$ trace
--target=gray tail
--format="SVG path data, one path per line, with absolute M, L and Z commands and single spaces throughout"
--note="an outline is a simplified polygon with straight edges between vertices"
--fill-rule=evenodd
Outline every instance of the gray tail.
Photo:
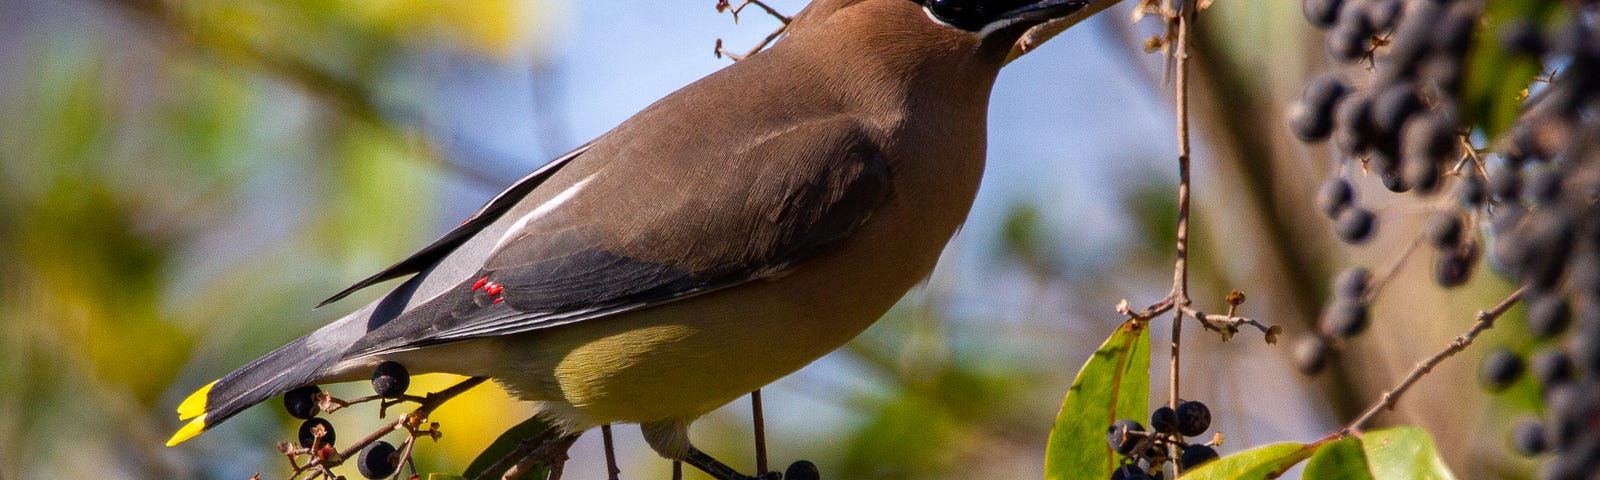
M 345 345 L 326 345 L 325 339 L 313 339 L 324 331 L 318 331 L 294 341 L 201 388 L 186 399 L 177 409 L 181 420 L 192 420 L 178 431 L 166 444 L 172 446 L 194 437 L 250 407 L 293 389 L 316 382 L 342 355 Z

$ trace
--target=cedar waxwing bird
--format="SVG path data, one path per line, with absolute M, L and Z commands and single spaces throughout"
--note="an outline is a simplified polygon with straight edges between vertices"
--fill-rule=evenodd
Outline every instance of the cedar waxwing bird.
M 988 99 L 999 69 L 1014 56 L 1032 28 L 1059 28 L 1104 8 L 1115 0 L 817 0 L 793 17 L 785 36 L 769 48 L 670 94 L 594 140 L 518 180 L 454 229 L 415 254 L 331 297 L 324 304 L 385 280 L 410 276 L 382 298 L 203 387 L 178 407 L 181 419 L 193 419 L 170 439 L 169 446 L 189 439 L 255 404 L 300 386 L 365 379 L 380 362 L 397 361 L 413 372 L 442 372 L 494 379 L 569 437 L 608 423 L 638 423 L 649 446 L 666 458 L 684 461 L 720 479 L 748 479 L 691 446 L 686 430 L 693 420 L 812 362 L 861 333 L 931 272 L 943 248 L 966 217 L 983 173 Z

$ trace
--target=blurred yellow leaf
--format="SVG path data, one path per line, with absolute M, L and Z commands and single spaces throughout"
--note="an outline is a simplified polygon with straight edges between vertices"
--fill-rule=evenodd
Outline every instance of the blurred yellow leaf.
M 492 443 L 500 433 L 528 418 L 533 414 L 532 404 L 514 399 L 496 384 L 489 382 L 474 388 L 446 403 L 432 414 L 431 419 L 440 423 L 444 435 L 433 449 L 440 456 L 439 460 L 427 465 L 430 470 L 458 471 L 463 468 Z M 429 374 L 416 376 L 410 389 L 413 393 L 438 391 L 460 382 L 467 377 L 441 374 Z
M 402 40 L 418 40 L 409 36 L 421 33 L 427 36 L 427 40 L 439 40 L 451 42 L 481 54 L 503 58 L 515 55 L 532 46 L 533 37 L 529 34 L 534 22 L 540 19 L 545 2 L 525 0 L 344 0 L 338 3 L 340 9 L 353 21 L 363 26 L 401 37 Z

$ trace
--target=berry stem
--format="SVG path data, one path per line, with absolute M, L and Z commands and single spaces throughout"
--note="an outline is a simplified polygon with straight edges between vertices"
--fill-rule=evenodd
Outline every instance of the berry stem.
M 1174 304 L 1179 307 L 1174 309 L 1171 336 L 1169 406 L 1176 408 L 1180 398 L 1180 346 L 1182 321 L 1185 314 L 1183 307 L 1189 305 L 1187 264 L 1189 249 L 1189 234 L 1191 191 L 1191 141 L 1189 115 L 1189 80 L 1188 76 L 1189 44 L 1189 35 L 1196 8 L 1194 0 L 1181 0 L 1181 8 L 1173 9 L 1173 0 L 1167 0 L 1164 10 L 1175 13 L 1169 21 L 1169 30 L 1176 38 L 1175 48 L 1170 51 L 1173 63 L 1174 92 L 1179 174 L 1178 197 L 1178 222 L 1176 230 L 1176 255 L 1172 295 Z
M 1483 332 L 1492 328 L 1499 317 L 1523 299 L 1524 289 L 1518 289 L 1489 310 L 1478 311 L 1476 320 L 1469 330 L 1455 338 L 1447 347 L 1415 365 L 1411 371 L 1395 386 L 1381 394 L 1378 400 L 1344 428 L 1341 435 L 1356 434 L 1381 411 L 1393 408 L 1400 398 L 1419 380 L 1444 360 L 1465 349 Z
M 1401 252 L 1390 259 L 1388 264 L 1377 273 L 1364 293 L 1361 302 L 1371 304 L 1383 287 L 1390 282 L 1424 242 L 1425 235 L 1420 234 L 1415 236 Z
M 437 392 L 431 393 L 421 399 L 420 406 L 409 414 L 403 415 L 388 425 L 376 431 L 359 441 L 347 447 L 338 455 L 338 459 L 351 458 L 364 448 L 395 430 L 410 430 L 414 425 L 409 422 L 416 421 L 415 425 L 420 425 L 431 412 L 462 393 L 475 387 L 486 381 L 487 377 L 471 377 L 448 388 Z M 309 469 L 321 466 L 330 467 L 337 466 L 338 462 L 325 462 L 318 458 L 314 458 L 301 469 Z
M 408 468 L 398 468 L 401 467 L 408 467 L 410 472 L 414 475 L 417 473 L 415 463 L 412 459 L 412 453 L 416 443 L 414 437 L 408 437 L 404 442 L 398 454 L 397 461 L 400 462 L 391 477 L 391 480 L 398 480 L 400 476 Z
M 1230 339 L 1241 327 L 1247 325 L 1258 329 L 1266 336 L 1269 344 L 1276 343 L 1276 338 L 1281 329 L 1250 318 L 1235 315 L 1235 308 L 1230 307 L 1230 313 L 1225 315 L 1211 314 L 1198 311 L 1190 307 L 1182 307 L 1183 313 L 1201 322 L 1202 327 L 1208 330 L 1219 332 L 1223 335 L 1224 340 Z

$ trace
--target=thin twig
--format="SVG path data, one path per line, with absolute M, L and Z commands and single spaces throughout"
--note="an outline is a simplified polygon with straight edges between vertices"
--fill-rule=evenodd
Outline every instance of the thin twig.
M 1399 271 L 1406 263 L 1410 256 L 1416 252 L 1424 240 L 1424 235 L 1416 235 L 1401 253 L 1391 258 L 1388 264 L 1383 267 L 1381 271 L 1375 274 L 1362 299 L 1363 303 L 1371 303 L 1386 284 L 1396 277 Z
M 735 62 L 740 61 L 760 51 L 765 48 L 787 31 L 788 25 L 786 24 L 776 29 L 755 46 L 741 55 L 724 49 L 721 38 L 717 40 L 715 46 L 714 55 L 719 58 L 726 57 Z
M 418 408 L 394 421 L 341 451 L 330 462 L 314 456 L 312 460 L 300 468 L 304 470 L 320 467 L 333 467 L 390 433 L 397 430 L 405 430 L 414 434 L 416 428 L 426 422 L 430 413 L 450 400 L 486 381 L 487 377 L 471 377 L 442 391 L 431 393 L 423 397 Z M 429 435 L 436 435 L 438 430 L 430 428 Z
M 732 6 L 728 0 L 718 0 L 716 7 L 719 12 L 729 12 L 733 17 L 736 24 L 739 20 L 739 15 L 745 7 L 753 4 L 766 11 L 766 13 L 780 21 L 781 25 L 755 46 L 743 54 L 734 53 L 725 49 L 722 40 L 718 39 L 715 44 L 714 55 L 719 58 L 726 57 L 736 62 L 740 61 L 764 49 L 787 31 L 792 17 L 783 15 L 773 8 L 759 0 L 744 0 L 737 6 Z
M 1169 311 L 1174 307 L 1174 296 L 1168 295 L 1166 298 L 1139 311 L 1133 311 L 1125 298 L 1116 306 L 1116 311 L 1131 318 L 1145 322 L 1149 322 L 1157 316 Z
M 1378 400 L 1344 428 L 1340 433 L 1344 435 L 1355 434 L 1379 413 L 1384 410 L 1392 409 L 1398 401 L 1416 382 L 1444 360 L 1465 349 L 1483 332 L 1493 327 L 1497 319 L 1523 299 L 1524 289 L 1518 289 L 1492 308 L 1478 312 L 1474 323 L 1470 329 L 1453 340 L 1447 347 L 1415 365 L 1411 371 L 1396 385 L 1382 394 Z
M 1191 141 L 1189 121 L 1189 94 L 1188 61 L 1189 35 L 1195 12 L 1194 0 L 1182 0 L 1182 5 L 1172 20 L 1176 30 L 1176 48 L 1172 49 L 1170 54 L 1174 63 L 1174 89 L 1179 171 L 1178 202 L 1179 215 L 1176 233 L 1176 255 L 1172 295 L 1175 306 L 1185 307 L 1191 303 L 1188 294 L 1188 279 L 1189 229 L 1191 205 Z M 1173 311 L 1171 338 L 1170 381 L 1169 406 L 1176 408 L 1180 398 L 1180 345 L 1182 320 L 1185 314 L 1183 307 Z M 1168 0 L 1165 10 L 1172 11 L 1172 0 Z
M 764 10 L 768 14 L 778 19 L 786 25 L 790 22 L 792 17 L 783 15 L 773 8 L 760 0 L 744 0 L 737 6 L 732 6 L 730 1 L 724 0 L 719 0 L 717 6 L 719 12 L 727 11 L 731 13 L 736 23 L 738 22 L 740 14 L 744 8 L 753 4 Z
M 408 402 L 421 404 L 425 400 L 424 396 L 404 395 L 392 399 L 375 394 L 348 400 L 336 398 L 326 392 L 321 392 L 315 396 L 320 410 L 327 415 L 349 407 L 374 401 L 379 401 L 379 418 L 384 418 L 386 409 L 393 406 Z
M 1276 337 L 1281 331 L 1281 327 L 1271 326 L 1250 318 L 1228 314 L 1221 315 L 1205 313 L 1189 307 L 1183 307 L 1184 314 L 1192 317 L 1201 322 L 1202 326 L 1208 330 L 1219 332 L 1223 335 L 1224 342 L 1229 339 L 1238 331 L 1240 327 L 1248 325 L 1257 329 L 1267 336 L 1267 343 L 1276 343 Z
M 416 437 L 408 437 L 404 442 L 396 458 L 400 459 L 404 464 L 409 467 L 413 474 L 415 472 L 415 463 L 411 456 L 416 443 Z M 394 474 L 393 473 L 390 480 L 398 480 L 402 472 L 402 469 L 397 468 Z

